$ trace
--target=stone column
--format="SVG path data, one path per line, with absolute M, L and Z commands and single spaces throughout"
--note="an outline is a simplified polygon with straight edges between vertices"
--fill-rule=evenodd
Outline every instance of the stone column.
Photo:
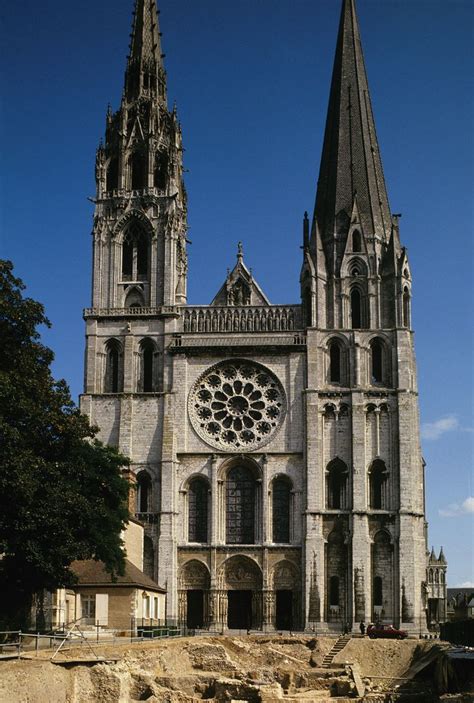
M 265 545 L 270 541 L 269 518 L 269 497 L 268 474 L 268 463 L 267 456 L 263 454 L 262 459 L 262 529 L 262 541 Z
M 212 454 L 211 461 L 211 528 L 210 543 L 213 545 L 219 543 L 218 536 L 218 490 L 217 467 L 217 456 Z

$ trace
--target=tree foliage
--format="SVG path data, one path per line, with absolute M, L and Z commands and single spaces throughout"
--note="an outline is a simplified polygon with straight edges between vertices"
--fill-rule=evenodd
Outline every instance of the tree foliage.
M 128 518 L 127 501 L 128 485 L 120 470 L 128 461 L 115 450 L 93 439 L 97 431 L 75 405 L 65 382 L 53 380 L 50 369 L 54 353 L 40 342 L 39 325 L 50 325 L 41 304 L 22 295 L 24 284 L 13 275 L 11 262 L 0 260 L 0 556 L 0 601 L 0 617 L 7 607 L 12 622 L 12 611 L 26 605 L 32 594 L 44 588 L 51 589 L 73 583 L 73 576 L 68 567 L 72 560 L 94 558 L 103 561 L 110 572 L 123 573 L 124 559 L 120 534 Z

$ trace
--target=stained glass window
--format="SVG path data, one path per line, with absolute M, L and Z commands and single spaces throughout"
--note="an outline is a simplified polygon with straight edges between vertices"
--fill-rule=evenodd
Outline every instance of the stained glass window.
M 255 540 L 255 481 L 250 470 L 243 466 L 236 466 L 230 470 L 227 476 L 226 491 L 226 541 L 230 544 L 253 544 Z
M 188 494 L 189 495 L 188 510 L 189 517 L 188 528 L 188 540 L 191 542 L 207 542 L 208 524 L 208 484 L 202 479 L 198 478 L 191 481 Z
M 273 483 L 273 542 L 280 543 L 289 543 L 290 539 L 290 485 L 289 481 L 282 478 L 278 478 Z

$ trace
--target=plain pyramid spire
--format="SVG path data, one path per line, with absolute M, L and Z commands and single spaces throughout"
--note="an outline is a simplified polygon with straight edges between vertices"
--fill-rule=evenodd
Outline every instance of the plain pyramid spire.
M 361 226 L 366 237 L 374 235 L 385 241 L 390 237 L 391 217 L 374 122 L 354 0 L 343 0 L 332 79 L 316 199 L 315 216 L 324 243 L 333 238 L 335 233 L 346 235 L 355 197 L 357 197 Z
M 133 99 L 144 93 L 151 92 L 165 99 L 165 74 L 163 64 L 163 56 L 161 47 L 160 32 L 158 17 L 159 13 L 155 0 L 136 0 L 134 9 L 130 48 L 127 64 L 125 87 L 127 99 Z

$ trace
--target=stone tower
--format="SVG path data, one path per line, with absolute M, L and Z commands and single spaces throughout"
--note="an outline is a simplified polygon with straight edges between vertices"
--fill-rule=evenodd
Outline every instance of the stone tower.
M 156 0 L 136 0 L 131 43 L 120 110 L 107 113 L 105 144 L 99 146 L 96 163 L 97 194 L 93 230 L 93 302 L 85 312 L 87 330 L 85 389 L 80 406 L 101 429 L 101 438 L 129 456 L 136 487 L 136 517 L 146 525 L 145 570 L 167 589 L 168 616 L 195 627 L 340 630 L 343 623 L 380 620 L 418 631 L 426 628 L 426 553 L 423 464 L 420 450 L 416 371 L 410 315 L 411 277 L 406 251 L 400 244 L 397 216 L 390 214 L 353 0 L 343 0 L 314 216 L 304 216 L 300 304 L 272 305 L 247 266 L 240 242 L 235 263 L 210 305 L 186 304 L 186 196 L 182 179 L 182 140 L 176 110 L 168 111 Z

